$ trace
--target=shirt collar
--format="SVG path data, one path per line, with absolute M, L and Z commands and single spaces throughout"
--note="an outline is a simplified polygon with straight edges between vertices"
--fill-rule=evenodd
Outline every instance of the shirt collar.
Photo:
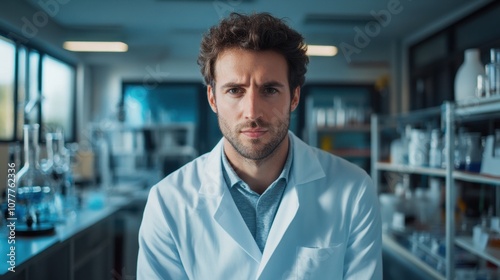
M 231 188 L 236 185 L 243 182 L 236 173 L 229 162 L 224 152 L 224 145 L 220 145 L 222 146 L 222 151 L 221 155 L 223 174 L 225 182 Z M 288 135 L 289 143 L 287 159 L 284 166 L 282 171 L 276 181 L 283 179 L 287 182 L 289 181 L 290 171 L 292 165 L 293 159 L 293 138 Z

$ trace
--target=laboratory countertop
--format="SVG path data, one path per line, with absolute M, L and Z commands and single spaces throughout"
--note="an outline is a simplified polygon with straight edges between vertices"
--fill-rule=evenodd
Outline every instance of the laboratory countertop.
M 148 190 L 141 190 L 139 191 L 113 194 L 112 196 L 100 197 L 101 201 L 96 200 L 93 204 L 89 204 L 74 212 L 68 215 L 65 222 L 57 225 L 55 231 L 52 235 L 31 237 L 19 236 L 14 237 L 15 242 L 9 242 L 9 237 L 10 233 L 9 224 L 4 221 L 0 230 L 0 276 L 7 274 L 11 265 L 8 260 L 15 259 L 14 265 L 18 267 L 34 258 L 36 256 L 58 244 L 62 243 L 95 224 L 111 216 L 128 205 L 134 200 L 147 200 Z M 14 251 L 14 259 L 12 257 Z

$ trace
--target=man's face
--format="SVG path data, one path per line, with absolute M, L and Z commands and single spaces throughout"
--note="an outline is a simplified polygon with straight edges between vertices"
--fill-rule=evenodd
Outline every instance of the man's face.
M 220 129 L 235 151 L 245 158 L 253 160 L 262 160 L 271 155 L 287 135 L 290 119 L 290 114 L 298 105 L 300 94 L 300 87 L 294 88 L 294 93 L 291 97 L 289 85 L 287 62 L 281 54 L 273 51 L 252 51 L 232 48 L 226 50 L 220 54 L 215 64 L 215 88 L 208 86 L 207 91 L 209 102 L 212 109 L 217 114 Z

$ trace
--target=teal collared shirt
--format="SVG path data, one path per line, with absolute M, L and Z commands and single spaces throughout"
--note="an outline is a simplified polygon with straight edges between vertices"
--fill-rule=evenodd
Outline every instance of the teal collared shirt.
M 224 152 L 222 156 L 223 174 L 225 182 L 228 187 L 238 209 L 262 253 L 263 252 L 271 226 L 282 198 L 284 191 L 289 180 L 289 175 L 293 159 L 293 141 L 292 137 L 288 137 L 289 143 L 288 155 L 283 170 L 277 179 L 260 195 L 252 190 L 247 183 L 240 179 L 228 161 Z

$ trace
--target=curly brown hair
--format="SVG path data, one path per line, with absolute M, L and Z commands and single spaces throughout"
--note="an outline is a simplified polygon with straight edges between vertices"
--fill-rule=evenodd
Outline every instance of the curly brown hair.
M 211 27 L 207 34 L 203 37 L 197 62 L 200 67 L 206 85 L 215 85 L 215 63 L 220 53 L 229 48 L 237 47 L 244 49 L 257 51 L 272 50 L 282 54 L 286 59 L 288 66 L 288 79 L 291 92 L 297 87 L 302 86 L 305 80 L 306 67 L 309 61 L 306 53 L 307 47 L 301 34 L 291 28 L 282 20 L 272 16 L 268 13 L 258 13 L 249 15 L 245 15 L 237 13 L 231 13 L 228 17 L 224 19 L 216 26 Z

